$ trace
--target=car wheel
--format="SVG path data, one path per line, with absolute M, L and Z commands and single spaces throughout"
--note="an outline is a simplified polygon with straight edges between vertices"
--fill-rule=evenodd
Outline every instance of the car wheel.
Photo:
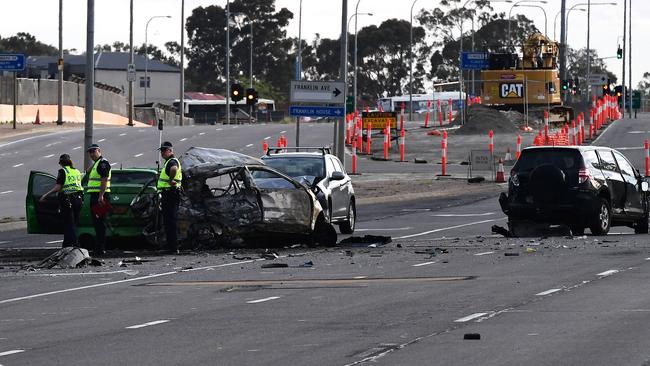
M 649 220 L 647 213 L 641 219 L 636 222 L 634 226 L 635 234 L 647 234 L 649 231 L 649 224 L 648 220 Z
M 606 235 L 610 229 L 611 223 L 611 211 L 609 203 L 606 199 L 600 197 L 600 202 L 597 210 L 594 214 L 590 228 L 594 235 Z
M 570 226 L 571 234 L 574 236 L 580 236 L 584 235 L 585 229 L 584 227 L 580 226 Z
M 356 206 L 354 200 L 351 200 L 349 204 L 348 213 L 347 219 L 338 226 L 342 234 L 351 234 L 354 232 L 356 223 Z

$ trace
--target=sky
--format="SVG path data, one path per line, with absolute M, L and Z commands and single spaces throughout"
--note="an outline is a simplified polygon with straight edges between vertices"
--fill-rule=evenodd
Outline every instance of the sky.
M 3 0 L 0 26 L 0 36 L 7 37 L 20 32 L 28 32 L 44 43 L 58 47 L 58 0 L 29 0 L 15 1 Z M 141 45 L 145 39 L 145 24 L 151 16 L 168 15 L 172 18 L 153 19 L 149 25 L 148 40 L 163 50 L 166 41 L 180 41 L 181 23 L 181 0 L 134 0 L 134 42 Z M 615 57 L 605 60 L 609 69 L 620 77 L 623 63 L 615 58 L 617 45 L 622 42 L 623 26 L 623 0 L 591 0 L 592 4 L 614 2 L 618 5 L 592 5 L 590 46 L 602 57 Z M 115 41 L 129 42 L 129 0 L 95 0 L 95 44 L 111 44 Z M 324 38 L 337 38 L 341 32 L 341 2 L 334 0 L 302 0 L 302 37 L 309 41 L 318 33 Z M 645 61 L 650 55 L 650 48 L 644 46 L 643 35 L 650 34 L 650 0 L 628 0 L 633 2 L 632 29 L 632 66 L 633 86 L 638 83 L 644 72 L 650 71 L 650 65 Z M 86 12 L 87 0 L 64 0 L 64 10 L 63 49 L 76 48 L 80 54 L 85 50 L 86 38 Z M 390 18 L 399 18 L 409 20 L 412 0 L 359 0 L 359 13 L 373 13 L 373 16 L 359 16 L 358 28 L 379 23 Z M 587 12 L 575 11 L 570 13 L 568 39 L 569 46 L 577 49 L 587 47 Z M 544 12 L 539 7 L 512 7 L 512 14 L 523 14 L 534 21 L 537 28 L 544 32 L 545 26 Z M 295 14 L 287 30 L 289 36 L 298 36 L 298 17 L 300 0 L 276 0 L 276 8 L 286 7 Z M 553 22 L 560 9 L 560 0 L 547 0 L 545 4 L 528 4 L 542 6 L 548 17 L 548 36 L 553 38 Z M 185 0 L 186 17 L 194 7 L 214 5 L 225 6 L 226 0 Z M 438 0 L 416 0 L 414 14 L 424 7 L 431 9 L 438 5 Z M 507 3 L 492 3 L 495 11 L 508 13 L 513 4 Z M 348 0 L 348 15 L 353 14 L 357 0 Z M 584 0 L 567 0 L 567 8 L 588 1 Z M 557 26 L 557 39 L 560 31 L 558 17 Z M 466 26 L 469 30 L 472 24 L 468 22 Z

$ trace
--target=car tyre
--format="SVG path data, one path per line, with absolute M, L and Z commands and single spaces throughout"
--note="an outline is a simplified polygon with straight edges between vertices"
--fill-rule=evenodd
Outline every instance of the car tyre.
M 590 228 L 594 235 L 606 235 L 611 227 L 611 210 L 609 202 L 605 198 L 600 198 L 597 210 L 594 214 Z
M 646 213 L 641 219 L 636 222 L 634 226 L 635 234 L 648 234 L 649 230 L 648 214 Z
M 354 232 L 356 223 L 356 208 L 355 201 L 351 200 L 349 204 L 348 211 L 348 215 L 345 221 L 339 225 L 340 232 L 343 234 L 351 234 Z

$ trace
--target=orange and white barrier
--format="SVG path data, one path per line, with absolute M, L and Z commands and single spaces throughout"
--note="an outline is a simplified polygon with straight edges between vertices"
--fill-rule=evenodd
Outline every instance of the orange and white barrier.
M 351 160 L 352 170 L 352 174 L 355 175 L 357 174 L 357 141 L 358 140 L 354 139 L 352 141 L 352 150 L 351 154 L 352 156 Z
M 268 144 L 266 140 L 263 140 L 262 149 L 263 147 L 263 154 L 267 154 L 269 148 Z
M 516 153 L 515 157 L 517 161 L 520 158 L 521 154 L 521 137 L 519 134 L 517 137 L 517 142 Z
M 367 125 L 366 140 L 366 153 L 367 155 L 371 155 L 371 148 L 372 134 L 371 136 L 372 130 L 372 123 L 369 121 Z
M 425 116 L 424 128 L 428 128 L 429 123 L 430 113 L 431 102 L 429 99 L 427 102 L 427 108 Z
M 400 158 L 399 162 L 405 162 L 405 131 L 403 128 L 400 132 L 399 142 Z
M 506 183 L 505 176 L 503 161 L 500 157 L 496 176 L 495 183 Z
M 650 143 L 647 137 L 644 141 L 645 159 L 645 175 L 646 177 L 650 176 Z
M 384 145 L 383 158 L 384 160 L 388 160 L 388 154 L 390 138 L 390 127 L 388 124 L 384 130 Z
M 492 130 L 490 130 L 489 133 L 489 150 L 491 155 L 493 156 L 494 154 L 494 138 L 493 140 L 494 134 Z
M 442 154 L 441 163 L 441 170 L 442 168 L 441 174 L 442 176 L 446 176 L 447 155 L 447 131 L 443 131 L 443 137 L 441 143 Z

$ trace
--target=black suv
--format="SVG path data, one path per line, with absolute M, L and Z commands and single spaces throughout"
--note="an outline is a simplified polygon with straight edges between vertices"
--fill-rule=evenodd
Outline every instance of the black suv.
M 594 235 L 606 235 L 611 226 L 628 226 L 634 228 L 636 233 L 648 233 L 648 222 L 649 204 L 648 183 L 633 166 L 625 156 L 616 150 L 604 147 L 591 146 L 579 147 L 533 147 L 525 149 L 511 171 L 508 186 L 508 194 L 502 193 L 499 200 L 502 210 L 508 217 L 508 225 L 511 232 L 515 236 L 531 222 L 553 225 L 563 224 L 568 225 L 574 235 L 582 235 L 585 228 L 589 228 Z

